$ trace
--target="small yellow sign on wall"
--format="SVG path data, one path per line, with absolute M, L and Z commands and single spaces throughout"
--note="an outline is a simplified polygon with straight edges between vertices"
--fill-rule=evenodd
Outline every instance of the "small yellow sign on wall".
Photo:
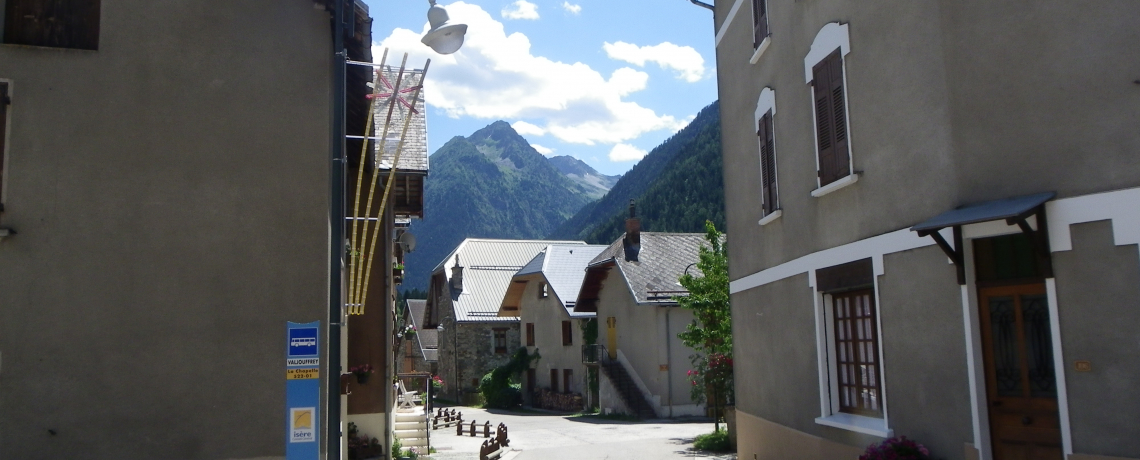
M 1087 361 L 1076 361 L 1074 367 L 1077 372 L 1091 372 L 1091 362 Z
M 303 368 L 301 369 L 287 369 L 287 380 L 302 379 L 319 379 L 319 369 L 315 368 Z

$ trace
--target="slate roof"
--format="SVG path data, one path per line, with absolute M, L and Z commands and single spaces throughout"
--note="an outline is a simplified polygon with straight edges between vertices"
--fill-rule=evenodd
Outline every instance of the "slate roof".
M 687 290 L 676 282 L 688 266 L 699 261 L 699 247 L 707 244 L 704 233 L 682 233 L 640 232 L 641 246 L 637 261 L 626 261 L 623 243 L 624 234 L 589 262 L 588 266 L 594 266 L 613 261 L 620 271 L 628 287 L 638 303 L 673 304 L 672 296 L 687 294 Z M 690 274 L 699 274 L 694 265 L 690 270 Z
M 374 126 L 373 137 L 386 137 L 384 150 L 381 154 L 379 140 L 374 142 L 374 151 L 379 156 L 380 169 L 386 170 L 390 168 L 404 128 L 404 120 L 410 118 L 399 161 L 398 169 L 402 171 L 414 171 L 428 173 L 428 152 L 424 94 L 422 89 L 417 99 L 413 102 L 414 87 L 421 84 L 424 76 L 423 70 L 406 70 L 396 89 L 399 67 L 385 66 L 380 68 L 380 78 L 377 83 L 380 96 L 375 99 L 373 120 Z M 397 96 L 386 136 L 384 136 L 387 116 L 394 88 Z M 415 107 L 416 111 L 412 112 L 407 105 Z
M 421 348 L 438 348 L 438 331 L 435 329 L 425 329 L 421 327 L 424 320 L 424 315 L 426 308 L 426 300 L 420 299 L 407 299 L 409 311 L 409 315 L 412 322 L 412 325 L 416 327 L 418 337 Z
M 463 291 L 458 293 L 453 289 L 451 294 L 456 320 L 462 322 L 518 322 L 518 317 L 498 317 L 498 310 L 512 277 L 541 251 L 551 244 L 586 245 L 583 241 L 508 240 L 479 239 L 467 238 L 434 268 L 432 274 L 443 272 L 449 287 L 451 283 L 452 269 L 456 263 L 456 255 L 463 270 Z

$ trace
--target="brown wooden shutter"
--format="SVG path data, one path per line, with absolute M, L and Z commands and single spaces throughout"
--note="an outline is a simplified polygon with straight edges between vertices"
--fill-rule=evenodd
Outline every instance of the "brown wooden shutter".
M 566 346 L 572 345 L 572 326 L 570 321 L 562 321 L 562 337 L 563 345 Z
M 5 8 L 4 43 L 96 50 L 98 46 L 100 15 L 100 0 L 7 0 Z
M 843 83 L 842 57 L 837 50 L 813 68 L 813 82 L 818 149 L 820 186 L 826 185 L 850 174 L 850 168 L 848 154 L 846 111 Z
M 6 120 L 7 108 L 10 103 L 10 99 L 8 95 L 8 83 L 0 82 L 0 193 L 4 192 L 3 186 L 5 155 L 5 148 L 6 130 L 7 124 Z M 3 204 L 2 195 L 0 195 L 0 212 L 4 211 Z
M 766 7 L 766 0 L 752 0 L 754 23 L 754 48 L 758 48 L 760 44 L 768 35 L 768 23 Z
M 763 202 L 763 210 L 766 215 L 778 209 L 778 197 L 776 183 L 774 152 L 774 143 L 773 124 L 771 112 L 767 112 L 760 120 L 758 124 L 758 136 L 760 147 L 760 151 L 762 174 Z
M 572 392 L 572 385 L 571 385 L 573 377 L 572 376 L 573 374 L 571 369 L 563 369 L 563 391 L 567 393 Z
M 557 393 L 559 388 L 558 375 L 558 369 L 550 369 L 550 387 L 552 392 Z
M 526 323 L 526 346 L 535 346 L 535 327 L 534 323 Z

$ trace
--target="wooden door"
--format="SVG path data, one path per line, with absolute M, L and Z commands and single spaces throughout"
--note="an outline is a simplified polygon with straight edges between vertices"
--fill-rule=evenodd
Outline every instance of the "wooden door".
M 1063 458 L 1060 433 L 1056 378 L 1054 373 L 1053 348 L 1048 304 L 1044 283 L 981 288 L 979 298 L 992 446 L 995 460 L 1059 460 Z

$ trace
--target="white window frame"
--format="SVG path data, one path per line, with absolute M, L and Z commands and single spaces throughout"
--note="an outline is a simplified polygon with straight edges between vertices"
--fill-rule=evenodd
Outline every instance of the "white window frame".
M 769 17 L 771 12 L 766 0 L 752 0 L 754 1 L 763 2 L 766 11 L 765 18 L 765 29 L 767 33 L 762 41 L 757 45 L 755 45 L 754 52 L 749 61 L 750 64 L 756 64 L 771 44 L 771 29 Z M 749 24 L 755 27 L 755 25 L 752 20 Z M 750 6 L 753 4 L 750 0 Z M 755 15 L 755 11 L 753 11 L 753 15 Z M 752 35 L 754 40 L 754 32 Z
M 881 418 L 852 414 L 840 411 L 837 366 L 833 358 L 835 348 L 834 313 L 832 295 L 817 291 L 816 270 L 809 271 L 809 282 L 813 291 L 816 325 L 820 404 L 821 415 L 814 421 L 818 424 L 874 436 L 887 437 L 893 436 L 893 430 L 889 428 L 889 412 L 886 373 L 887 364 L 884 359 L 883 350 L 884 337 L 882 331 L 880 290 L 877 278 L 883 274 L 883 259 L 880 255 L 872 257 L 873 273 L 873 304 L 875 308 L 879 371 Z M 840 263 L 852 262 L 848 260 Z
M 755 112 L 753 126 L 758 126 L 763 116 L 770 113 L 773 121 L 772 124 L 773 131 L 772 135 L 773 141 L 773 164 L 775 165 L 775 147 L 776 143 L 774 131 L 776 109 L 774 91 L 769 87 L 764 87 L 759 95 Z M 777 196 L 775 210 L 772 212 L 762 216 L 758 223 L 759 225 L 763 226 L 774 221 L 782 216 L 782 209 L 779 205 L 779 193 L 778 166 L 775 166 L 771 175 L 772 179 L 777 185 Z M 763 187 L 763 158 L 760 154 L 761 182 Z M 762 151 L 763 145 L 763 141 L 757 137 L 758 153 Z M 761 202 L 763 205 L 763 193 L 760 193 Z M 763 213 L 763 207 L 760 212 Z
M 850 42 L 848 24 L 841 24 L 836 21 L 823 26 L 817 34 L 808 53 L 804 58 L 805 78 L 812 114 L 813 134 L 816 168 L 817 173 L 820 167 L 818 150 L 819 142 L 817 130 L 814 126 L 817 121 L 814 100 L 814 89 L 811 84 L 813 80 L 813 68 L 833 53 L 836 49 L 840 50 L 843 73 L 845 120 L 847 124 L 847 151 L 850 174 L 823 187 L 817 174 L 817 188 L 811 192 L 811 196 L 818 198 L 853 184 L 857 182 L 860 172 L 855 170 L 852 152 L 851 120 L 849 98 L 849 87 L 846 73 L 847 55 L 850 51 Z

